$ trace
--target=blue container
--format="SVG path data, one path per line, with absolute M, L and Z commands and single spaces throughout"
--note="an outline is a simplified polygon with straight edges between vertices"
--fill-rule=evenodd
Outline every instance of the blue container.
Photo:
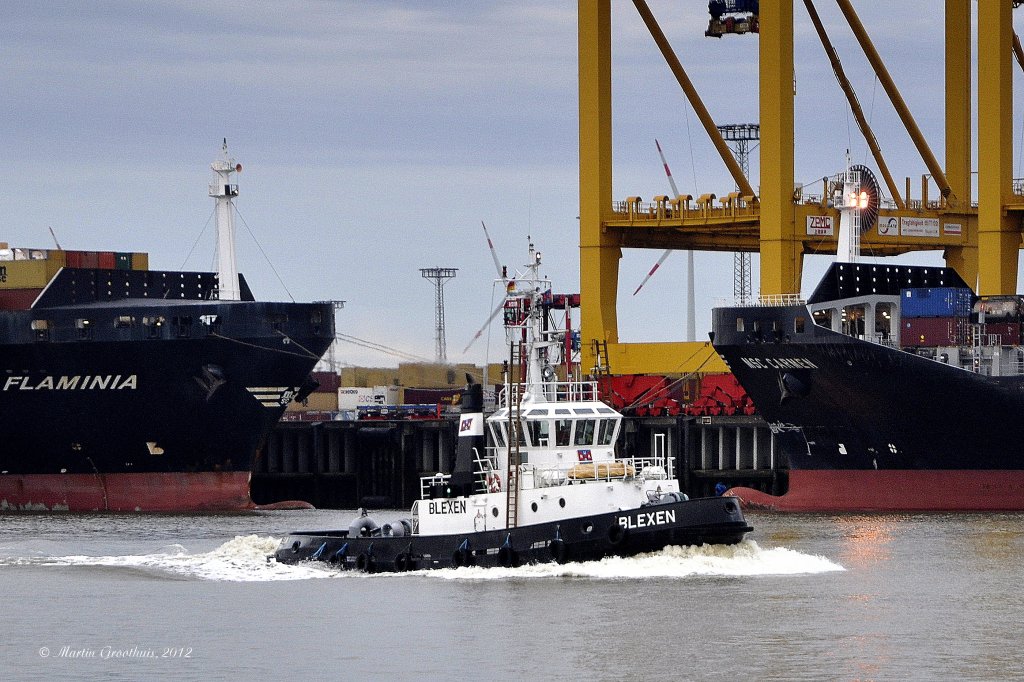
M 906 318 L 933 317 L 967 317 L 971 313 L 973 301 L 973 293 L 967 288 L 908 288 L 901 290 L 901 317 Z

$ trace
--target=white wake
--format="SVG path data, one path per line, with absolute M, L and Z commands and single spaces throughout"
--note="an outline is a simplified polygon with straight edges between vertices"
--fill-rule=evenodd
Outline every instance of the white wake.
M 251 535 L 237 537 L 208 552 L 191 554 L 182 545 L 170 545 L 150 554 L 114 556 L 11 557 L 0 559 L 0 565 L 96 566 L 133 568 L 204 580 L 234 582 L 296 580 L 335 577 L 386 578 L 428 577 L 447 580 L 483 580 L 577 578 L 600 580 L 674 578 L 686 578 L 696 576 L 772 576 L 822 573 L 845 570 L 842 566 L 824 557 L 801 553 L 784 547 L 764 549 L 751 539 L 729 546 L 667 547 L 660 551 L 628 558 L 609 557 L 599 561 L 537 564 L 511 568 L 486 568 L 472 567 L 370 575 L 355 571 L 347 571 L 319 562 L 306 562 L 296 565 L 279 564 L 271 557 L 281 542 L 278 538 Z

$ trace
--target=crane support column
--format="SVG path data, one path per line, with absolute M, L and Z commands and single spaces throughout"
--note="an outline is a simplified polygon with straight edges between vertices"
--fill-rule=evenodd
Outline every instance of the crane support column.
M 978 6 L 978 113 L 979 126 L 978 173 L 978 229 L 979 295 L 1015 294 L 1020 240 L 1019 219 L 1008 215 L 1005 206 L 1012 194 L 1012 96 L 1011 51 L 1013 30 L 1010 2 L 980 2 Z
M 779 0 L 760 4 L 759 58 L 761 159 L 760 213 L 761 295 L 800 292 L 802 266 L 802 243 L 797 236 L 793 201 L 794 185 L 794 68 L 793 45 L 793 0 Z
M 969 208 L 972 194 L 971 175 L 971 124 L 972 118 L 971 67 L 971 0 L 945 0 L 945 172 L 953 196 L 958 198 L 961 208 Z M 965 220 L 963 226 L 964 246 L 948 248 L 945 255 L 947 265 L 956 269 L 966 282 L 974 284 L 978 276 L 977 226 L 974 220 Z
M 618 342 L 617 315 L 618 267 L 622 252 L 616 241 L 603 230 L 604 223 L 610 218 L 612 206 L 611 52 L 611 31 L 610 0 L 578 0 L 578 13 L 580 212 L 580 252 L 581 328 L 584 367 L 593 362 L 594 357 L 587 357 L 592 340 L 601 340 L 613 344 Z

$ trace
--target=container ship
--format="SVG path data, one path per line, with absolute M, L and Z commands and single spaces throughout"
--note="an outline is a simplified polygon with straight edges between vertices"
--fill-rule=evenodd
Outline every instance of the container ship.
M 254 507 L 249 492 L 250 474 L 264 440 L 291 400 L 301 399 L 316 386 L 309 374 L 335 337 L 333 304 L 257 302 L 234 263 L 232 201 L 239 191 L 231 176 L 242 168 L 227 156 L 226 142 L 222 157 L 214 162 L 210 194 L 217 202 L 218 272 L 149 271 L 147 254 L 10 248 L 0 244 L 0 413 L 4 432 L 0 440 L 0 511 L 144 511 L 177 512 L 242 510 Z
M 743 487 L 731 491 L 751 506 L 794 511 L 941 510 L 945 511 L 1024 510 L 1024 461 L 1020 446 L 1024 439 L 1024 349 L 1021 345 L 1022 297 L 978 297 L 951 268 L 857 263 L 856 230 L 849 227 L 849 205 L 840 214 L 840 255 L 806 302 L 795 297 L 763 298 L 756 303 L 714 309 L 712 343 L 777 436 L 790 464 L 789 491 L 777 497 Z

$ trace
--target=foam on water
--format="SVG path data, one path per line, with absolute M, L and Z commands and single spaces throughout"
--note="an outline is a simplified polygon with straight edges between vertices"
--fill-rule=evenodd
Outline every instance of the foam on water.
M 206 553 L 190 554 L 185 547 L 179 544 L 168 545 L 151 554 L 115 556 L 91 556 L 81 555 L 50 557 L 44 556 L 0 558 L 0 565 L 98 566 L 143 569 L 185 577 L 217 581 L 271 581 L 334 577 L 339 573 L 314 564 L 286 565 L 266 560 L 278 547 L 281 539 L 248 535 L 235 538 Z
M 181 544 L 168 545 L 150 554 L 115 556 L 41 556 L 0 558 L 0 565 L 100 566 L 139 569 L 188 578 L 217 581 L 264 581 L 297 580 L 333 577 L 370 578 L 396 578 L 423 576 L 446 580 L 479 580 L 574 578 L 602 580 L 628 579 L 683 578 L 695 576 L 757 576 L 811 574 L 845 570 L 842 566 L 824 557 L 800 553 L 783 547 L 764 549 L 750 539 L 733 546 L 667 547 L 661 551 L 628 558 L 609 557 L 599 561 L 528 565 L 516 568 L 489 568 L 467 567 L 456 569 L 427 570 L 401 574 L 366 574 L 354 571 L 342 571 L 328 565 L 313 562 L 296 565 L 284 565 L 268 559 L 281 543 L 278 538 L 249 535 L 238 536 L 209 552 L 192 554 Z
M 805 554 L 785 548 L 762 549 L 755 541 L 746 540 L 736 545 L 692 547 L 669 546 L 660 551 L 628 558 L 608 557 L 599 561 L 559 564 L 537 564 L 512 569 L 471 567 L 420 572 L 420 574 L 450 580 L 468 579 L 475 580 L 569 577 L 609 580 L 615 579 L 685 578 L 695 576 L 760 576 L 810 574 L 845 570 L 842 566 L 824 557 Z

